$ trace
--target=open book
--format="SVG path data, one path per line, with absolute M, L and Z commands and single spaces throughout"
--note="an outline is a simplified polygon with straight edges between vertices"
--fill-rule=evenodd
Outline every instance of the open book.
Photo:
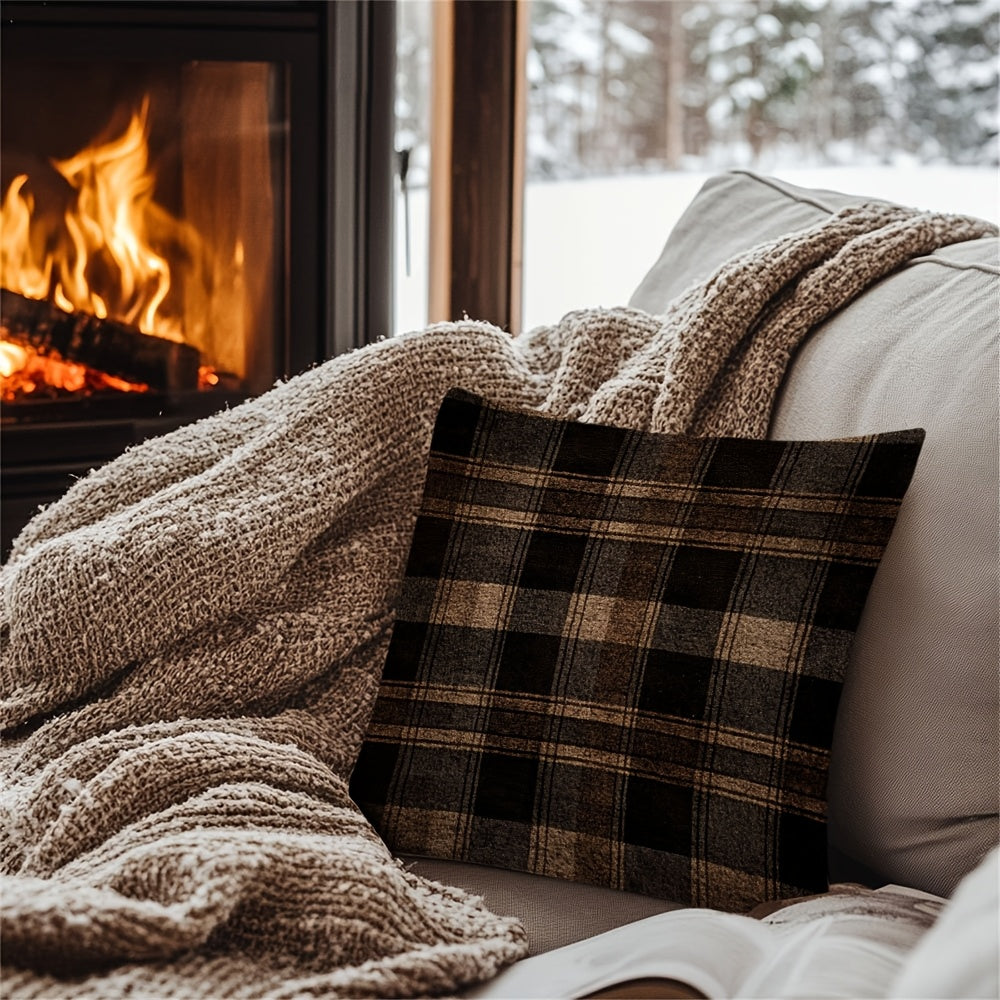
M 704 909 L 682 909 L 656 915 L 520 962 L 465 996 L 477 998 L 583 998 L 609 987 L 644 980 L 673 980 L 708 998 L 749 997 L 868 997 L 885 995 L 910 950 L 933 923 L 946 900 L 896 885 L 874 890 L 853 886 L 838 886 L 833 892 L 785 905 L 761 919 Z

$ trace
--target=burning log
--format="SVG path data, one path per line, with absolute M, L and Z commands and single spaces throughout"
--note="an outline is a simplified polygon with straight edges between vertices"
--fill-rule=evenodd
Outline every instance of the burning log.
M 198 350 L 189 345 L 146 334 L 134 327 L 116 320 L 105 319 L 83 312 L 65 312 L 47 301 L 31 299 L 3 288 L 0 292 L 0 325 L 11 341 L 33 348 L 41 354 L 56 353 L 62 360 L 82 364 L 126 381 L 146 384 L 153 390 L 170 391 L 197 389 L 200 358 Z

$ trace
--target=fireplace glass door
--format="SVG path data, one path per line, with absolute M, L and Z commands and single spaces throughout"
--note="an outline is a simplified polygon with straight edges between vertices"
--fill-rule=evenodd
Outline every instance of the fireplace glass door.
M 0 370 L 5 419 L 65 416 L 74 402 L 86 399 L 88 414 L 142 411 L 144 399 L 186 400 L 196 411 L 216 408 L 201 396 L 243 397 L 264 391 L 280 372 L 284 337 L 286 201 L 289 126 L 284 65 L 275 62 L 218 60 L 50 61 L 33 58 L 4 60 L 2 103 L 2 206 L 0 220 L 0 282 L 3 288 Z
M 387 333 L 391 285 L 392 97 L 394 5 L 386 0 L 226 0 L 142 2 L 134 0 L 5 0 L 0 54 L 0 560 L 39 505 L 53 502 L 78 479 L 131 446 L 263 393 L 275 383 Z

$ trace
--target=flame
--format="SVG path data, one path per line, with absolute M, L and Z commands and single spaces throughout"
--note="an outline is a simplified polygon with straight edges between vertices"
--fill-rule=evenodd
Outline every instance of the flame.
M 75 202 L 62 216 L 63 230 L 54 248 L 46 246 L 39 255 L 29 227 L 36 210 L 33 196 L 24 189 L 30 178 L 23 174 L 14 179 L 5 196 L 2 209 L 2 261 L 0 275 L 4 287 L 33 298 L 50 298 L 66 311 L 84 311 L 102 318 L 110 316 L 135 326 L 144 333 L 180 339 L 175 325 L 157 313 L 170 290 L 170 263 L 152 247 L 148 226 L 154 214 L 153 192 L 156 180 L 148 164 L 148 97 L 119 138 L 93 145 L 65 160 L 52 160 L 52 165 L 76 193 Z M 93 280 L 96 271 L 102 272 L 100 284 Z
M 7 341 L 0 341 L 0 377 L 6 379 L 27 365 L 29 355 L 27 349 Z
M 25 173 L 14 178 L 0 206 L 0 277 L 4 286 L 32 298 L 46 298 L 51 282 L 52 258 L 49 254 L 40 261 L 33 257 L 30 236 L 30 224 L 34 209 L 34 197 L 29 193 L 21 193 L 29 178 Z
M 44 356 L 36 352 L 5 341 L 0 343 L 0 374 L 3 383 L 0 398 L 7 403 L 24 396 L 63 392 L 90 392 L 111 389 L 121 392 L 146 392 L 149 387 L 145 384 L 129 382 L 83 365 L 63 361 L 53 356 Z
M 118 300 L 114 305 L 115 315 L 149 334 L 162 333 L 157 323 L 157 311 L 170 290 L 170 268 L 168 262 L 151 248 L 147 230 L 155 178 L 148 168 L 148 97 L 119 139 L 89 148 L 66 160 L 52 162 L 54 167 L 79 193 L 75 212 L 64 215 L 74 250 L 71 267 L 60 268 L 58 288 L 73 307 L 103 317 L 109 314 L 108 306 L 90 287 L 87 277 L 88 262 L 97 255 L 109 259 L 118 273 Z
M 74 192 L 70 206 L 60 218 L 38 213 L 28 175 L 22 173 L 11 182 L 0 206 L 0 284 L 30 298 L 49 299 L 67 312 L 80 311 L 129 323 L 145 333 L 179 341 L 184 339 L 180 321 L 164 313 L 163 307 L 171 288 L 171 270 L 167 259 L 154 249 L 151 230 L 169 216 L 153 199 L 156 178 L 149 165 L 147 96 L 119 137 L 93 144 L 68 159 L 50 161 Z M 95 377 L 83 378 L 74 366 L 0 340 L 0 373 L 7 381 L 17 376 L 22 394 L 43 383 L 58 388 L 94 388 Z M 136 389 L 134 385 L 99 374 L 100 387 Z M 11 398 L 10 385 L 3 385 L 3 398 Z M 170 218 L 178 231 L 184 225 Z

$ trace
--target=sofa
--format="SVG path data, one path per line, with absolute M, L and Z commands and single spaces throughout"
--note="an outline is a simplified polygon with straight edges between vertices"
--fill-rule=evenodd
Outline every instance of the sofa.
M 899 884 L 947 898 L 998 841 L 998 446 L 998 332 L 1000 309 L 998 242 L 996 238 L 961 243 L 919 258 L 887 277 L 814 331 L 796 355 L 780 392 L 768 436 L 777 440 L 839 437 L 918 426 L 928 432 L 915 474 L 868 598 L 855 640 L 836 724 L 829 780 L 829 875 L 830 883 Z M 747 171 L 736 171 L 710 178 L 674 227 L 660 256 L 631 297 L 630 305 L 653 313 L 735 254 L 779 235 L 814 224 L 864 197 L 797 186 Z M 647 896 L 464 862 L 407 857 L 416 873 L 481 894 L 494 912 L 518 916 L 526 928 L 532 954 L 539 954 L 678 906 Z
M 650 927 L 654 957 L 684 941 L 720 970 L 735 952 L 697 929 L 787 927 L 793 913 L 841 913 L 852 925 L 886 908 L 869 895 L 893 884 L 892 961 L 943 904 L 942 918 L 924 937 L 947 982 L 933 996 L 996 995 L 997 769 L 997 244 L 995 228 L 976 220 L 927 215 L 735 171 L 707 182 L 627 307 L 585 310 L 518 337 L 468 319 L 390 338 L 311 369 L 241 406 L 148 442 L 87 476 L 25 527 L 3 572 L 5 785 L 0 799 L 5 992 L 14 997 L 141 996 L 582 995 L 534 980 L 539 959 L 570 974 Z M 822 996 L 887 995 L 886 961 L 870 988 L 824 985 Z M 840 943 L 841 970 L 874 952 Z M 779 909 L 757 921 L 743 915 L 764 898 Z M 808 942 L 782 936 L 803 969 Z M 975 972 L 977 993 L 965 992 L 955 966 Z M 751 995 L 818 995 L 759 986 Z M 698 990 L 714 997 L 742 992 L 724 984 Z M 415 820 L 400 839 L 394 816 Z M 402 704 L 418 724 L 392 719 Z

